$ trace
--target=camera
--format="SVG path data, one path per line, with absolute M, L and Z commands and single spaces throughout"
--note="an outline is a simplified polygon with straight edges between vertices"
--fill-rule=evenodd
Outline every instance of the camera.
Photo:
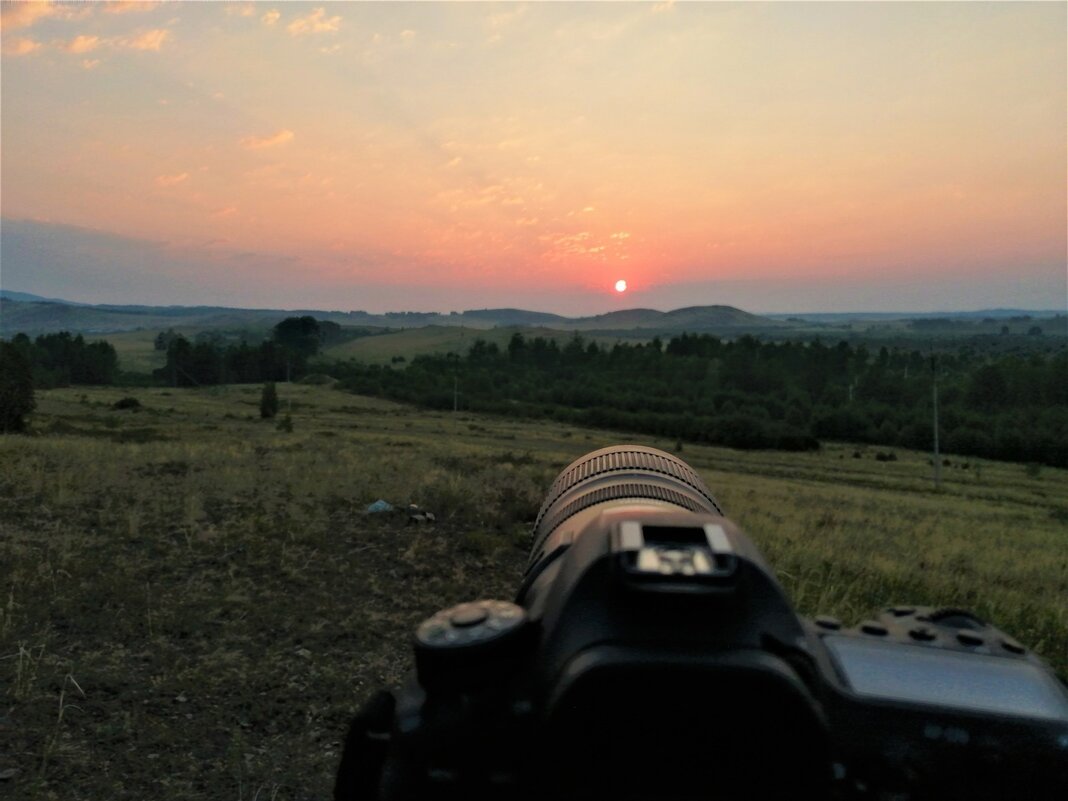
M 1068 689 L 1043 661 L 1016 640 L 965 610 L 900 605 L 852 627 L 826 616 L 799 617 L 756 546 L 727 518 L 696 470 L 665 451 L 623 444 L 589 453 L 567 466 L 551 486 L 533 527 L 530 557 L 514 602 L 480 599 L 438 612 L 418 626 L 413 637 L 415 673 L 397 693 L 381 693 L 366 705 L 349 730 L 335 789 L 337 799 L 668 799 L 1060 799 L 1068 797 Z

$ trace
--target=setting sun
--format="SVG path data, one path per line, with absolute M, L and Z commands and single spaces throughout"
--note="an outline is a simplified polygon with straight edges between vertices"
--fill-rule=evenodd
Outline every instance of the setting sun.
M 626 280 L 620 279 L 614 285 L 616 292 L 621 293 L 625 292 L 627 289 L 627 284 Z

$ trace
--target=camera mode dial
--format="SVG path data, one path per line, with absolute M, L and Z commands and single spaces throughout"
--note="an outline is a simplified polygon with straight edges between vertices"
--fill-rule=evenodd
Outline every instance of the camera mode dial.
M 438 612 L 418 626 L 415 633 L 415 652 L 417 673 L 420 683 L 428 689 L 466 689 L 475 687 L 502 676 L 521 654 L 529 621 L 525 609 L 513 603 L 493 600 L 482 600 L 460 604 Z

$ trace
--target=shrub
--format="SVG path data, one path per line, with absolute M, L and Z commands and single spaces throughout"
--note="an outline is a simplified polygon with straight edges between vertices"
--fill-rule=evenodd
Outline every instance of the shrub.
M 267 382 L 264 386 L 261 394 L 260 405 L 260 415 L 262 419 L 270 419 L 275 417 L 278 411 L 279 406 L 279 402 L 276 389 L 274 382 Z
M 20 348 L 9 342 L 0 342 L 0 433 L 19 432 L 25 430 L 25 416 L 32 412 L 36 406 L 34 395 L 33 375 L 30 363 Z
M 126 410 L 124 409 L 138 410 L 142 408 L 142 406 L 138 399 L 128 396 L 120 399 L 113 404 L 111 408 L 118 410 Z

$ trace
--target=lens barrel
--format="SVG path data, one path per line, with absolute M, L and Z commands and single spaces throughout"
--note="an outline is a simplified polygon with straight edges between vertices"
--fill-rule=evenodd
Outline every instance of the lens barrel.
M 668 453 L 649 447 L 634 445 L 618 445 L 591 452 L 574 461 L 561 472 L 551 486 L 538 514 L 532 533 L 528 569 L 533 565 L 548 538 L 569 519 L 581 512 L 599 504 L 651 502 L 673 506 L 692 512 L 722 515 L 722 510 L 700 476 L 685 462 Z

